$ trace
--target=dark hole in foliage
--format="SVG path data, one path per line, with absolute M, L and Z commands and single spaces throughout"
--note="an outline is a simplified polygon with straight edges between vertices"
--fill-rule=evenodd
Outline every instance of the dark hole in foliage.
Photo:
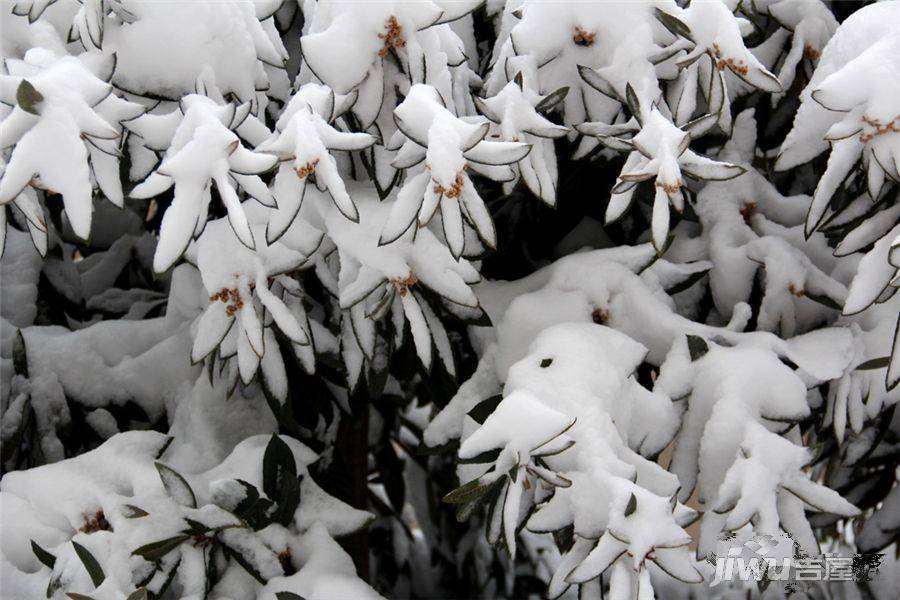
M 552 358 L 546 358 L 542 360 L 540 364 L 541 368 L 546 368 L 548 367 L 552 364 L 553 360 Z

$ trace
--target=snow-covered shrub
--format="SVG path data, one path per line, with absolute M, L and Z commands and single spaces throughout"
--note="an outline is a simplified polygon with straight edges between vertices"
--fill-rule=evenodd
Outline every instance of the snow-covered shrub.
M 485 597 L 678 598 L 791 592 L 739 583 L 710 590 L 711 559 L 727 540 L 788 534 L 798 556 L 891 549 L 898 543 L 900 352 L 900 2 L 840 3 L 817 0 L 303 0 L 152 2 L 141 0 L 4 0 L 0 78 L 0 349 L 2 584 L 4 598 L 252 598 Z M 822 595 L 857 597 L 855 584 L 822 586 Z M 864 593 L 900 593 L 874 580 Z
M 317 564 L 319 554 L 340 553 L 332 537 L 363 526 L 371 516 L 328 496 L 311 478 L 306 467 L 318 457 L 294 439 L 290 444 L 277 436 L 250 436 L 237 445 L 228 457 L 211 468 L 190 474 L 179 472 L 164 462 L 172 439 L 156 432 L 132 432 L 118 434 L 96 449 L 68 461 L 12 474 L 5 480 L 2 495 L 5 522 L 4 553 L 9 562 L 4 569 L 19 569 L 29 575 L 7 580 L 5 593 L 15 596 L 52 597 L 61 589 L 71 596 L 85 597 L 76 590 L 89 591 L 92 598 L 119 598 L 135 593 L 162 597 L 170 587 L 182 599 L 234 593 L 237 589 L 260 595 L 291 589 L 310 597 L 324 597 L 322 590 L 349 597 L 379 597 L 340 561 L 325 573 Z

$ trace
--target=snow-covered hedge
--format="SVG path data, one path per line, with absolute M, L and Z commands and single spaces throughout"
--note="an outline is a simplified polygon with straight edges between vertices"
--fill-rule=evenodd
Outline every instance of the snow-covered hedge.
M 0 80 L 0 378 L 2 464 L 0 570 L 3 598 L 244 598 L 495 597 L 666 598 L 761 593 L 753 583 L 708 588 L 723 537 L 789 534 L 798 556 L 895 550 L 900 532 L 900 416 L 894 414 L 900 395 L 900 25 L 900 1 L 844 3 L 821 0 L 196 0 L 3 0 Z M 900 594 L 890 576 L 866 583 L 868 594 Z M 832 585 L 831 596 L 858 597 L 851 583 Z

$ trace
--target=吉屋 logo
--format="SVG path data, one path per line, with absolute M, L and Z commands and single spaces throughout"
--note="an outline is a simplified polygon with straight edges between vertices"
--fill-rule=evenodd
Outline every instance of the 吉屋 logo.
M 708 558 L 716 567 L 711 586 L 733 581 L 755 581 L 759 583 L 784 582 L 787 591 L 793 590 L 804 581 L 869 581 L 877 574 L 884 554 L 857 554 L 849 556 L 840 556 L 830 553 L 817 557 L 810 557 L 801 551 L 799 545 L 787 535 L 775 536 L 768 534 L 754 536 L 740 545 L 732 545 L 723 556 L 714 554 Z M 726 541 L 736 536 L 730 535 L 722 539 Z

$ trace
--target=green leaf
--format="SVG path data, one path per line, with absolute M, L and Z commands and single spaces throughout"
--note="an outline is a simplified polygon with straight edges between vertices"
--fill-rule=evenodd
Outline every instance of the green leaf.
M 641 111 L 640 102 L 635 92 L 630 83 L 626 84 L 626 102 L 630 112 L 639 121 L 641 121 Z
M 889 367 L 891 356 L 885 356 L 883 357 L 878 357 L 864 362 L 855 367 L 855 370 L 873 370 Z
M 473 407 L 468 413 L 470 417 L 480 424 L 483 424 L 486 420 L 496 409 L 499 404 L 503 399 L 502 395 L 498 394 L 480 402 Z
M 132 555 L 140 556 L 150 562 L 156 562 L 184 542 L 192 537 L 186 534 L 180 534 L 180 535 L 150 543 L 142 546 L 133 551 Z
M 698 336 L 687 334 L 687 339 L 688 347 L 692 361 L 695 361 L 705 355 L 709 350 L 707 342 L 702 338 Z
M 183 533 L 194 536 L 203 535 L 210 531 L 212 528 L 202 523 L 192 519 L 185 518 L 185 522 L 189 525 L 188 529 Z
M 23 377 L 28 378 L 28 364 L 26 347 L 24 337 L 21 330 L 17 330 L 13 343 L 12 355 L 13 361 L 14 373 Z
M 177 560 L 168 573 L 165 580 L 159 590 L 154 594 L 154 598 L 162 598 L 166 597 L 166 593 L 175 577 L 176 573 L 177 573 L 182 561 L 182 557 L 180 555 Z
M 222 548 L 226 555 L 232 558 L 249 574 L 255 579 L 262 584 L 267 584 L 266 580 L 259 571 L 243 554 L 232 548 L 222 543 Z
M 87 595 L 73 592 L 66 592 L 66 596 L 72 600 L 96 600 L 91 596 Z
M 42 94 L 36 90 L 31 83 L 23 79 L 17 88 L 16 99 L 18 106 L 25 111 L 35 115 L 39 114 L 39 105 L 43 102 L 44 98 Z
M 458 459 L 458 464 L 482 464 L 495 462 L 498 458 L 501 450 L 498 447 L 497 449 L 487 450 L 473 457 L 462 459 Z
M 632 493 L 629 500 L 624 512 L 624 516 L 628 517 L 634 513 L 637 509 L 637 500 L 635 494 Z
M 300 481 L 296 475 L 287 474 L 279 480 L 277 509 L 272 515 L 273 520 L 284 525 L 289 525 L 292 521 L 296 510 L 300 502 Z
M 163 455 L 174 440 L 174 436 L 165 436 L 164 441 L 160 448 L 157 452 L 154 458 L 159 459 Z
M 808 290 L 804 291 L 804 295 L 811 300 L 823 305 L 827 307 L 838 311 L 842 311 L 842 306 L 836 301 L 828 296 L 815 294 L 810 292 Z
M 30 540 L 31 548 L 33 552 L 40 562 L 52 570 L 54 567 L 56 561 L 56 557 L 44 549 L 33 540 Z
M 192 489 L 183 476 L 173 469 L 162 463 L 156 462 L 155 464 L 161 480 L 168 494 L 178 503 L 193 508 L 197 508 L 197 502 L 196 497 Z
M 245 496 L 234 509 L 235 514 L 240 516 L 242 512 L 249 509 L 260 497 L 259 492 L 256 487 L 245 481 L 237 479 L 236 481 L 245 489 Z
M 523 89 L 523 76 L 520 70 L 515 76 L 513 80 L 520 89 L 520 90 Z
M 76 553 L 87 571 L 95 587 L 99 587 L 105 579 L 105 575 L 100 565 L 93 555 L 84 547 L 73 540 L 72 544 Z
M 446 494 L 443 498 L 443 502 L 451 504 L 463 504 L 477 500 L 490 490 L 494 482 L 487 484 L 483 484 L 480 477 L 467 483 Z
M 134 505 L 127 504 L 122 507 L 122 513 L 124 517 L 130 519 L 141 518 L 149 515 L 148 512 Z
M 671 32 L 674 36 L 682 37 L 690 41 L 694 41 L 689 27 L 682 21 L 676 17 L 656 7 L 655 11 L 656 17 L 664 27 Z
M 265 450 L 263 460 L 263 491 L 272 500 L 279 501 L 280 480 L 287 476 L 292 476 L 295 480 L 297 471 L 293 453 L 290 448 L 277 434 L 273 434 Z
M 568 93 L 570 88 L 566 86 L 567 87 L 562 87 L 552 92 L 546 96 L 535 106 L 535 110 L 539 112 L 546 112 L 552 110 L 554 107 L 565 99 Z
M 126 600 L 149 600 L 149 593 L 146 587 L 141 587 L 133 592 L 127 596 Z
M 456 520 L 461 523 L 466 521 L 471 515 L 475 509 L 484 504 L 491 505 L 498 500 L 503 489 L 507 481 L 506 477 L 498 477 L 495 481 L 488 485 L 486 490 L 483 494 L 472 500 L 457 505 L 456 516 Z
M 578 65 L 579 76 L 591 87 L 608 97 L 618 99 L 618 94 L 613 85 L 596 71 L 585 65 Z
M 276 600 L 307 600 L 303 596 L 290 592 L 285 591 L 283 592 L 276 592 Z
M 703 271 L 698 271 L 691 274 L 684 280 L 665 290 L 668 295 L 674 295 L 688 289 L 701 279 L 708 274 L 708 270 L 701 270 Z

